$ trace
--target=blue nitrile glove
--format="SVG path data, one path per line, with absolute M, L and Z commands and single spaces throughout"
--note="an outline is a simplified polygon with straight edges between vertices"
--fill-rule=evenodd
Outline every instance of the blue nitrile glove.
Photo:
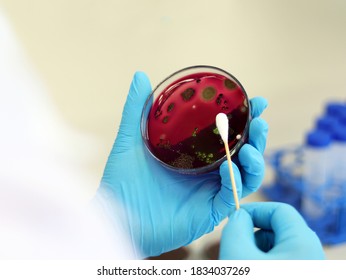
M 138 251 L 136 256 L 141 257 L 154 256 L 186 245 L 208 232 L 212 231 L 221 220 L 228 216 L 234 204 L 227 161 L 220 166 L 220 170 L 197 176 L 180 174 L 169 170 L 161 165 L 146 152 L 144 143 L 141 136 L 140 127 L 141 113 L 145 102 L 151 91 L 151 87 L 148 77 L 142 72 L 137 72 L 133 79 L 123 112 L 120 128 L 106 166 L 98 193 L 102 193 L 108 200 L 115 199 L 123 206 L 130 235 Z M 249 138 L 249 144 L 245 144 L 239 152 L 238 156 L 240 164 L 239 168 L 234 164 L 234 171 L 237 185 L 239 189 L 239 197 L 245 196 L 257 190 L 261 183 L 264 176 L 264 160 L 262 155 L 265 149 L 268 126 L 264 120 L 258 118 L 267 105 L 266 99 L 258 97 L 251 100 L 252 115 L 253 119 L 250 125 Z
M 228 222 L 224 228 L 222 234 L 220 248 L 220 259 L 226 259 L 241 260 L 245 259 L 258 260 L 273 260 L 277 259 L 284 260 L 300 260 L 325 259 L 323 248 L 319 239 L 315 233 L 308 226 L 300 214 L 291 206 L 287 204 L 274 202 L 256 202 L 242 205 L 240 209 L 232 213 L 229 218 Z M 254 234 L 254 227 L 259 228 Z

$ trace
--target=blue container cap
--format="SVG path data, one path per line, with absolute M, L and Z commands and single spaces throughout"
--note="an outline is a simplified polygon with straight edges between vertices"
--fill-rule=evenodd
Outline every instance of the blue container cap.
M 345 104 L 343 108 L 339 110 L 338 114 L 338 118 L 339 120 L 344 119 L 346 118 L 346 106 Z
M 346 142 L 346 125 L 339 122 L 334 128 L 332 135 L 333 139 L 336 141 L 342 142 Z
M 345 116 L 346 116 L 346 106 L 344 103 L 338 102 L 328 102 L 325 107 L 326 113 L 327 115 L 339 118 Z
M 325 131 L 321 130 L 314 130 L 310 132 L 309 132 L 306 137 L 306 145 L 313 147 L 320 148 L 326 147 L 330 145 L 332 141 L 332 138 L 330 134 Z
M 338 121 L 336 118 L 331 116 L 326 115 L 321 117 L 316 120 L 316 128 L 319 130 L 323 130 L 329 132 L 330 132 L 334 131 L 334 127 L 337 125 Z
M 339 121 L 341 125 L 346 125 L 346 116 L 341 118 L 340 117 Z

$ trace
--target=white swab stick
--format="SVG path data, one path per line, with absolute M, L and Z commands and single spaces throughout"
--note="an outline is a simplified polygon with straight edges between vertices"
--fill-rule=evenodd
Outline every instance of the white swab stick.
M 229 169 L 232 187 L 233 194 L 236 206 L 236 211 L 240 208 L 238 196 L 237 189 L 235 181 L 233 169 L 231 159 L 228 143 L 228 127 L 229 129 L 228 119 L 227 115 L 223 113 L 219 113 L 216 117 L 216 125 L 225 147 L 226 153 Z

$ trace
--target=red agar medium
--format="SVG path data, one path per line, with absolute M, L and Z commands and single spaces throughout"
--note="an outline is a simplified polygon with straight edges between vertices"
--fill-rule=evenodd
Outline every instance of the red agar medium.
M 185 173 L 202 173 L 214 169 L 221 163 L 220 159 L 225 158 L 225 148 L 215 123 L 215 118 L 218 113 L 225 113 L 229 121 L 229 135 L 228 142 L 231 153 L 235 153 L 247 136 L 249 117 L 249 106 L 247 96 L 244 90 L 236 80 L 220 73 L 206 72 L 199 72 L 186 75 L 169 84 L 155 97 L 147 118 L 144 136 L 146 144 L 151 154 L 164 164 L 172 169 Z

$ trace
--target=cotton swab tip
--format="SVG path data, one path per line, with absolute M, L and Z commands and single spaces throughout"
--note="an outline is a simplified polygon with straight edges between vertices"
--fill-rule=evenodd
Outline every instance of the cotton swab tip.
M 216 125 L 220 135 L 224 143 L 228 143 L 228 136 L 229 126 L 228 119 L 227 115 L 223 113 L 218 113 L 216 117 Z

